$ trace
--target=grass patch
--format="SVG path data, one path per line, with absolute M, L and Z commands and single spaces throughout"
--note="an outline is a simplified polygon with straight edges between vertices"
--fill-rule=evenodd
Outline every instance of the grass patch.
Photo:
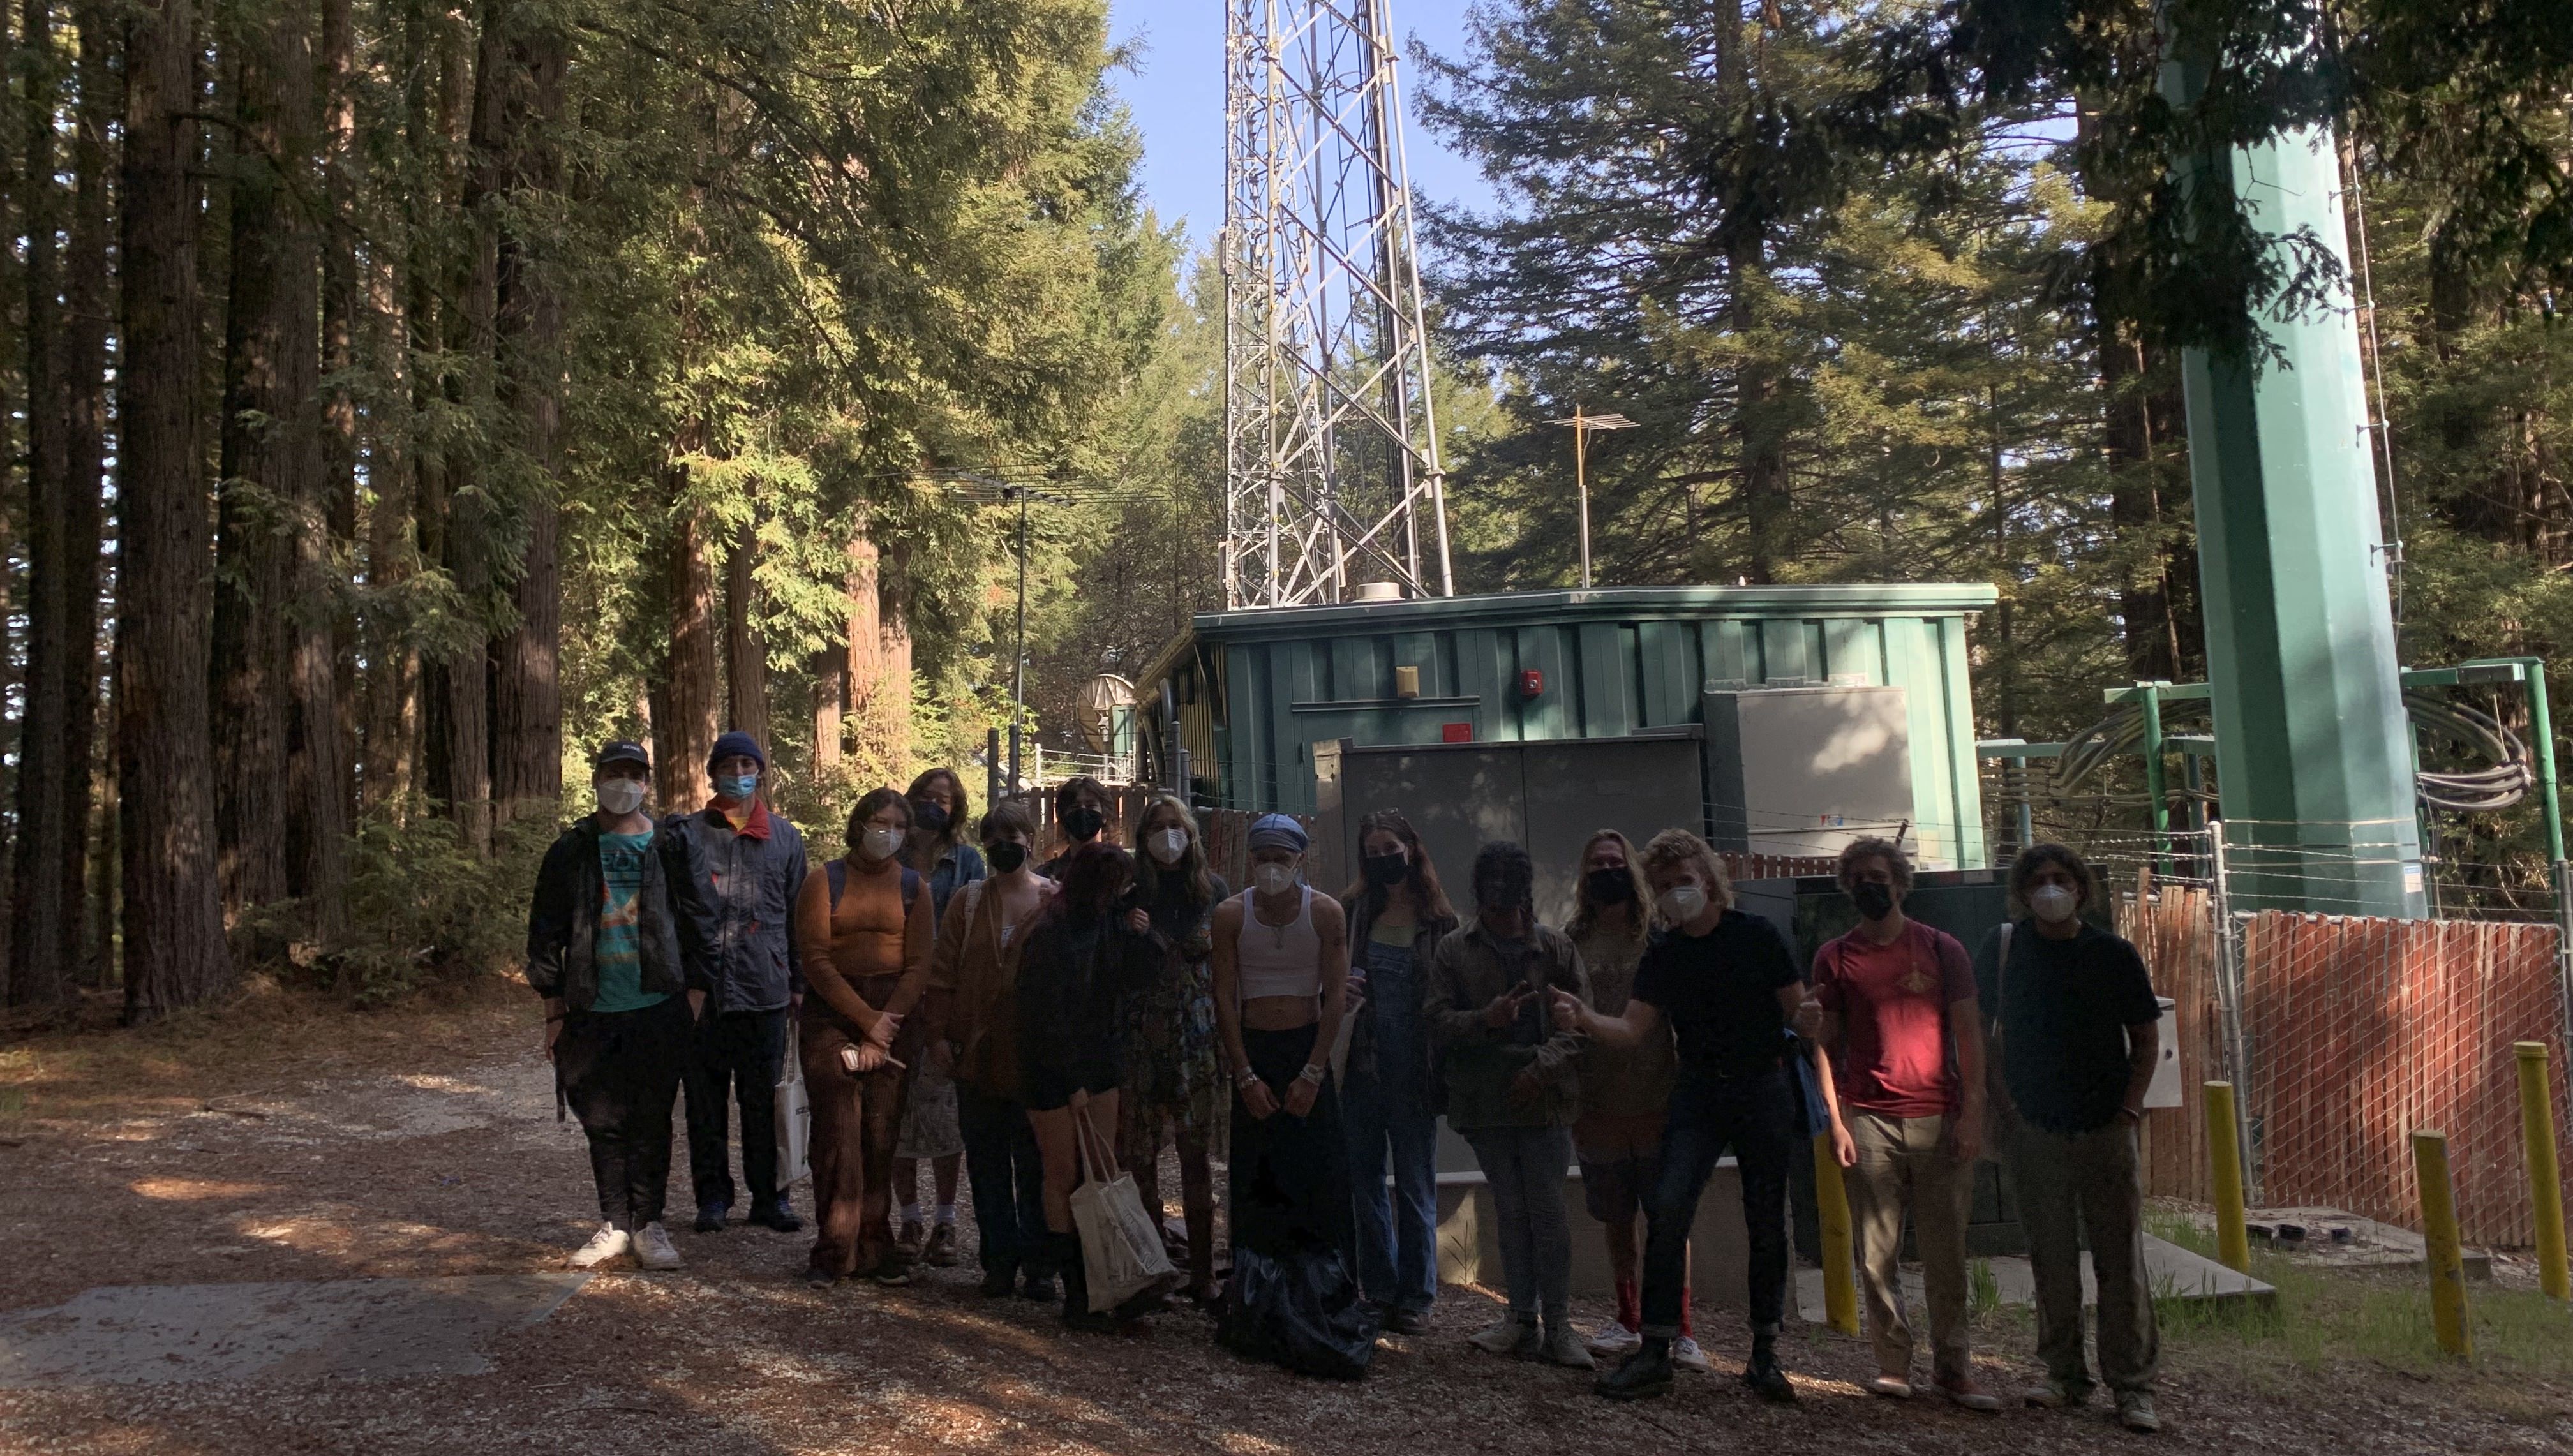
M 2418 1270 L 2357 1271 L 2327 1269 L 2253 1245 L 2249 1274 L 2277 1289 L 2274 1306 L 2266 1310 L 2201 1301 L 2155 1299 L 2162 1336 L 2170 1346 L 2234 1365 L 2246 1375 L 2289 1377 L 2337 1362 L 2362 1362 L 2400 1373 L 2425 1376 L 2455 1373 L 2460 1364 L 2439 1349 L 2433 1328 L 2426 1277 Z M 2535 1290 L 2469 1283 L 2468 1302 L 2475 1352 L 2469 1367 L 2479 1375 L 2558 1381 L 2573 1377 L 2573 1313 Z M 2214 1257 L 2214 1234 L 2181 1215 L 2147 1213 L 2146 1231 L 2207 1257 Z

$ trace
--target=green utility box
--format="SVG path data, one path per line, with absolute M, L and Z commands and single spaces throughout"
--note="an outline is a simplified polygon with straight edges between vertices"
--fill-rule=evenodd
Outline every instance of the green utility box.
M 1625 587 L 1204 613 L 1138 677 L 1144 776 L 1164 781 L 1172 754 L 1184 753 L 1197 801 L 1230 809 L 1315 811 L 1314 745 L 1343 740 L 1362 745 L 1622 738 L 1649 730 L 1703 725 L 1708 694 L 1760 688 L 1890 687 L 1903 689 L 1901 725 L 1910 766 L 1910 833 L 1926 866 L 1982 866 L 1985 857 L 1965 635 L 1970 617 L 1998 599 L 1991 585 L 1946 583 L 1729 587 Z

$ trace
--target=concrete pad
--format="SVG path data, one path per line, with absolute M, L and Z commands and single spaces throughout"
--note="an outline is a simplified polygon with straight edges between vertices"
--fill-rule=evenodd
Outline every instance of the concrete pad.
M 1700 1197 L 1692 1234 L 1693 1297 L 1698 1304 L 1742 1312 L 1748 1305 L 1747 1266 L 1748 1240 L 1735 1159 L 1721 1158 Z M 1440 1278 L 1445 1282 L 1477 1284 L 1497 1292 L 1505 1288 L 1494 1207 L 1480 1171 L 1441 1171 L 1437 1178 L 1437 1250 Z M 1604 1224 L 1590 1215 L 1577 1165 L 1566 1169 L 1563 1193 L 1571 1236 L 1570 1292 L 1577 1298 L 1613 1298 L 1615 1284 L 1607 1256 Z
M 2156 1299 L 2222 1302 L 2242 1301 L 2265 1308 L 2275 1303 L 2274 1287 L 2147 1233 L 2143 1239 L 2148 1282 Z M 2027 1306 L 2035 1303 L 2035 1282 L 2029 1260 L 2023 1256 L 1997 1256 L 1984 1260 L 1992 1270 L 2001 1304 Z M 1798 1312 L 1809 1322 L 1820 1323 L 1827 1319 L 1824 1277 L 1821 1269 L 1801 1268 L 1796 1271 Z M 1907 1265 L 1902 1273 L 1908 1304 L 1926 1308 L 1926 1298 L 1918 1265 Z M 2085 1306 L 2097 1305 L 2097 1283 L 2089 1250 L 2081 1254 Z
M 2398 1270 L 2423 1268 L 2426 1257 L 2425 1238 L 2418 1232 L 2329 1207 L 2305 1205 L 2246 1209 L 2245 1219 L 2253 1245 L 2321 1267 L 2360 1270 Z M 2468 1279 L 2488 1280 L 2493 1276 L 2490 1251 L 2472 1247 L 2462 1250 L 2463 1272 Z M 2302 1240 L 2278 1239 L 2270 1232 L 2284 1225 L 2302 1226 L 2308 1233 Z M 2191 1210 L 2188 1215 L 2199 1228 L 2213 1229 L 2212 1211 Z M 2347 1230 L 2348 1238 L 2336 1240 L 2331 1236 L 2334 1229 Z
M 541 1321 L 589 1279 L 587 1271 L 431 1278 L 182 1285 L 124 1285 L 95 1287 L 56 1307 L 0 1314 L 0 1388 L 16 1388 L 322 1378 L 368 1379 L 484 1373 L 490 1366 L 480 1347 L 507 1330 Z

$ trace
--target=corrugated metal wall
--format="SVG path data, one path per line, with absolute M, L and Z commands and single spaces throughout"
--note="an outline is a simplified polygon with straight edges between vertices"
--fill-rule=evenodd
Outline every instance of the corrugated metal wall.
M 1701 688 L 1708 681 L 1823 683 L 1836 676 L 1906 688 L 1919 833 L 1937 844 L 1936 858 L 1980 865 L 1984 852 L 1963 614 L 1947 614 L 1586 621 L 1333 634 L 1283 640 L 1236 640 L 1223 644 L 1227 721 L 1217 732 L 1224 802 L 1233 807 L 1312 810 L 1311 743 L 1344 737 L 1370 743 L 1436 743 L 1448 724 L 1469 724 L 1476 741 L 1621 736 L 1640 729 L 1696 722 Z M 1394 668 L 1418 668 L 1418 698 L 1395 700 Z M 1531 700 L 1518 694 L 1518 673 L 1531 669 L 1543 674 L 1543 690 Z

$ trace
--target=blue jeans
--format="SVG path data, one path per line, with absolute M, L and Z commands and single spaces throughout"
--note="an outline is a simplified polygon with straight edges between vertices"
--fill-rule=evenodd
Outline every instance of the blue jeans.
M 1687 1247 L 1700 1195 L 1720 1156 L 1730 1147 L 1737 1160 L 1747 1232 L 1750 1318 L 1755 1330 L 1775 1331 L 1782 1319 L 1787 1271 L 1786 1192 L 1792 1154 L 1800 1142 L 1799 1101 L 1783 1066 L 1740 1077 L 1720 1078 L 1684 1067 L 1672 1094 L 1664 1136 L 1661 1176 L 1651 1196 L 1642 1281 L 1642 1334 L 1665 1339 L 1677 1336 L 1686 1280 Z
M 1426 1311 L 1437 1295 L 1436 1119 L 1406 1078 L 1390 1084 L 1375 1076 L 1352 1074 L 1343 1092 L 1340 1109 L 1347 1137 L 1358 1250 L 1358 1275 L 1364 1297 L 1377 1304 L 1403 1310 Z M 1386 1175 L 1389 1149 L 1392 1185 L 1388 1193 Z

